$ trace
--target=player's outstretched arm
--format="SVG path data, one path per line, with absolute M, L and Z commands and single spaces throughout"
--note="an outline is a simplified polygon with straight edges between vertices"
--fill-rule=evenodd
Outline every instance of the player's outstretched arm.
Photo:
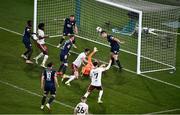
M 110 59 L 108 64 L 109 65 L 104 68 L 105 70 L 105 71 L 109 69 L 110 69 L 112 61 L 111 59 Z
M 88 62 L 91 62 L 92 58 L 93 55 L 98 51 L 96 47 L 94 47 L 93 53 L 92 51 L 88 57 Z

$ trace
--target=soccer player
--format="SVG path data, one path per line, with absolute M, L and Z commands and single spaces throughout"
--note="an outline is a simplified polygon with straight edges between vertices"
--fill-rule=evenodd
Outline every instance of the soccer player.
M 108 35 L 106 31 L 101 31 L 100 35 L 104 38 L 106 38 L 109 43 L 110 43 L 111 49 L 111 53 L 112 65 L 116 62 L 119 68 L 119 70 L 122 70 L 122 67 L 118 58 L 118 54 L 120 49 L 120 45 L 118 44 L 123 43 L 125 42 L 122 42 L 118 39 L 112 36 L 113 35 Z
M 106 65 L 100 65 L 102 66 L 98 67 L 98 62 L 94 62 L 93 64 L 94 68 L 91 70 L 90 74 L 91 80 L 91 84 L 89 86 L 87 91 L 84 96 L 85 97 L 87 98 L 91 92 L 95 89 L 99 90 L 98 104 L 99 103 L 103 103 L 103 101 L 101 99 L 103 94 L 103 90 L 101 81 L 102 77 L 102 73 L 110 68 L 112 61 L 113 60 L 110 60 L 108 65 L 107 67 L 103 67 Z
M 81 97 L 81 102 L 77 104 L 74 110 L 74 115 L 87 115 L 88 113 L 88 105 L 86 104 L 87 98 L 85 97 Z
M 61 51 L 60 54 L 60 58 L 61 64 L 57 73 L 57 75 L 62 75 L 63 78 L 64 73 L 65 75 L 66 69 L 68 66 L 68 61 L 67 63 L 69 52 L 70 50 L 73 45 L 73 43 L 75 39 L 74 35 L 70 35 L 69 37 L 71 38 L 65 42 L 61 50 L 59 51 Z
M 63 36 L 60 41 L 60 42 L 57 47 L 59 48 L 67 36 L 71 35 L 75 33 L 76 34 L 78 34 L 78 29 L 76 25 L 75 16 L 74 15 L 70 15 L 70 17 L 65 19 L 64 23 Z
M 53 63 L 51 63 L 53 62 L 49 63 L 48 62 L 47 67 L 42 74 L 41 81 L 41 89 L 45 90 L 44 91 L 44 93 L 41 103 L 41 107 L 39 108 L 44 109 L 44 104 L 45 106 L 46 99 L 49 93 L 51 94 L 51 96 L 48 101 L 46 105 L 46 106 L 50 111 L 51 107 L 50 106 L 55 98 L 56 94 L 56 84 L 58 88 L 59 86 L 56 74 L 56 72 L 53 68 Z
M 96 47 L 95 46 L 93 52 L 90 53 L 88 57 L 88 62 L 83 68 L 82 66 L 82 71 L 81 71 L 83 76 L 89 76 L 90 72 L 93 67 L 92 58 L 93 55 L 98 51 Z
M 84 65 L 84 62 L 87 63 L 86 57 L 89 53 L 90 51 L 91 50 L 87 48 L 83 51 L 85 52 L 80 53 L 76 59 L 72 64 L 72 71 L 73 75 L 67 76 L 65 76 L 69 78 L 68 81 L 65 82 L 66 85 L 70 86 L 70 82 L 74 80 L 76 77 L 78 79 L 79 74 L 78 69 L 79 68 L 80 68 L 83 62 Z
M 29 20 L 28 19 L 27 24 L 24 31 L 23 36 L 23 40 L 22 40 L 24 44 L 26 49 L 28 50 L 22 54 L 21 57 L 25 59 L 27 64 L 32 64 L 33 63 L 30 59 L 33 51 L 31 41 L 30 40 L 31 36 L 32 22 L 33 21 Z
M 44 56 L 44 58 L 41 65 L 43 68 L 47 68 L 46 67 L 45 65 L 48 58 L 48 50 L 46 45 L 45 44 L 45 39 L 49 37 L 46 35 L 45 36 L 44 30 L 45 24 L 44 23 L 40 23 L 38 26 L 37 37 L 37 45 L 38 47 L 41 51 L 41 53 L 37 56 L 34 58 L 33 58 L 36 62 L 37 65 L 38 63 L 38 59 Z

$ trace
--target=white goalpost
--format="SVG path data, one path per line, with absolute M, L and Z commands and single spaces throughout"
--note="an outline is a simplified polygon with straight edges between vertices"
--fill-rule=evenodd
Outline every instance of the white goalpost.
M 128 60 L 126 61 L 132 60 L 133 65 L 128 68 L 137 72 L 137 74 L 169 70 L 176 70 L 176 51 L 177 35 L 179 35 L 178 30 L 176 23 L 178 23 L 180 16 L 180 7 L 164 4 L 154 3 L 149 0 L 84 0 L 34 0 L 34 33 L 36 33 L 38 23 L 43 22 L 46 24 L 46 28 L 45 32 L 52 37 L 57 37 L 62 36 L 63 24 L 65 18 L 72 14 L 74 14 L 76 18 L 76 22 L 79 29 L 79 34 L 75 36 L 79 38 L 98 44 L 103 47 L 110 47 L 107 41 L 100 39 L 98 34 L 95 29 L 99 26 L 105 30 L 110 34 L 125 41 L 125 44 L 121 44 L 121 51 L 126 53 Z M 102 56 L 98 59 L 105 60 L 105 56 Z

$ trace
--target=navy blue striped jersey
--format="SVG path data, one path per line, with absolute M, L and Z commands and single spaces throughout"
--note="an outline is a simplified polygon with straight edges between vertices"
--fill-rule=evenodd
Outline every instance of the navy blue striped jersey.
M 76 23 L 75 19 L 74 21 L 70 21 L 70 19 L 68 18 L 66 18 L 64 24 L 64 32 L 69 32 L 73 31 L 73 25 L 74 27 Z
M 113 36 L 111 35 L 107 35 L 107 39 L 110 44 L 111 48 L 119 48 L 120 47 L 118 42 L 114 40 L 113 41 Z
M 31 28 L 27 26 L 28 27 L 25 27 L 23 35 L 23 41 L 30 42 L 31 32 Z
M 67 55 L 69 52 L 74 42 L 70 40 L 67 40 L 64 44 L 61 50 L 61 55 Z
M 45 69 L 43 73 L 45 84 L 46 85 L 55 85 L 54 78 L 55 76 L 56 78 L 56 71 L 52 69 L 46 68 L 48 69 Z

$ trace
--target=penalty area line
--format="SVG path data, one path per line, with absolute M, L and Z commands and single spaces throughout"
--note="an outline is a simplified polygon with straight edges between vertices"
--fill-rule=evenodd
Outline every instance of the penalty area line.
M 12 84 L 11 83 L 0 80 L 0 83 L 11 87 L 17 89 L 21 91 L 23 91 L 27 93 L 38 97 L 42 97 L 42 96 L 36 93 L 29 90 L 23 88 L 16 85 Z M 71 106 L 56 100 L 54 100 L 54 103 L 56 103 L 60 105 L 65 106 L 65 107 L 73 109 L 74 107 Z
M 139 74 L 139 76 L 152 80 L 163 84 L 166 85 L 179 89 L 180 89 L 180 86 L 178 85 L 173 84 L 159 79 L 151 77 L 147 75 L 143 74 Z M 22 37 L 22 34 L 11 30 L 3 27 L 0 27 L 0 29 L 1 29 L 8 32 L 13 33 L 17 35 L 21 35 Z M 126 68 L 122 68 L 126 71 L 137 75 L 136 72 L 133 71 Z M 56 46 L 47 42 L 46 41 L 47 44 L 53 47 L 58 48 Z M 77 54 L 79 53 L 75 52 L 73 53 Z M 102 62 L 104 62 L 103 60 Z

